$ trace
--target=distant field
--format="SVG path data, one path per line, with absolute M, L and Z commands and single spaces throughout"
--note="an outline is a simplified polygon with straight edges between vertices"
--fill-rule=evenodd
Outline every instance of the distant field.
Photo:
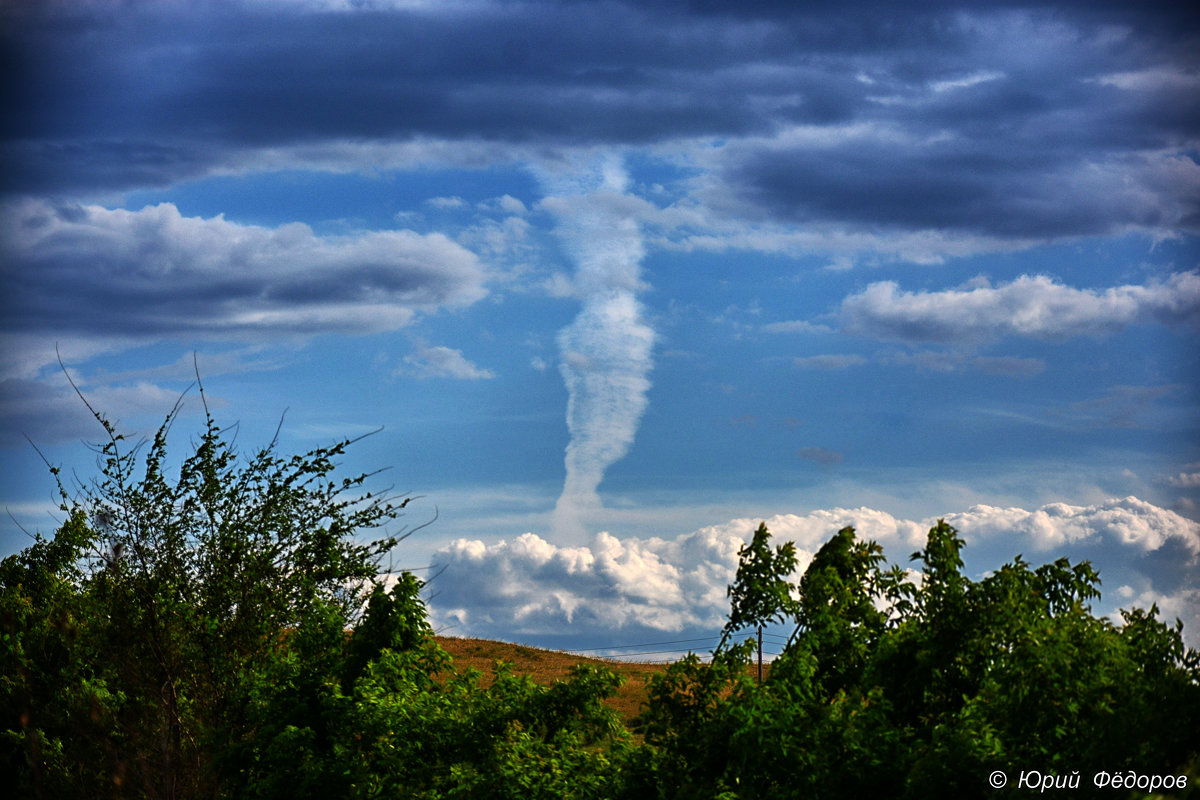
M 639 712 L 646 698 L 646 689 L 650 676 L 663 671 L 667 665 L 660 663 L 642 663 L 586 657 L 503 642 L 468 638 L 437 637 L 437 641 L 454 659 L 455 665 L 460 668 L 473 667 L 483 672 L 485 685 L 492 673 L 493 663 L 497 660 L 512 663 L 514 674 L 528 674 L 538 684 L 549 684 L 566 677 L 574 665 L 581 664 L 607 667 L 626 678 L 618 694 L 607 703 L 618 711 L 627 725 Z

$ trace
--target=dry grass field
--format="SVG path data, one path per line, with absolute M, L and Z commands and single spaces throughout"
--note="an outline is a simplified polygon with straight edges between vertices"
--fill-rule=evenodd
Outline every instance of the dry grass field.
M 650 676 L 665 669 L 666 663 L 642 663 L 586 657 L 558 651 L 545 650 L 504 642 L 466 638 L 438 637 L 437 641 L 453 658 L 457 668 L 475 668 L 482 672 L 485 686 L 490 679 L 494 662 L 498 660 L 510 663 L 514 674 L 527 674 L 537 683 L 547 685 L 566 677 L 574 665 L 583 664 L 608 667 L 624 677 L 625 681 L 618 694 L 607 703 L 619 712 L 627 725 L 639 712 L 646 697 L 646 689 Z

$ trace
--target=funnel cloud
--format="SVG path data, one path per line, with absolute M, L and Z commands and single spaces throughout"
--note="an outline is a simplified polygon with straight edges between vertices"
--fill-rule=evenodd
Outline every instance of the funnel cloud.
M 626 200 L 627 177 L 618 160 L 606 157 L 596 164 L 577 165 L 546 180 L 553 190 L 544 205 L 557 216 L 556 230 L 576 264 L 573 288 L 584 304 L 577 318 L 559 333 L 560 369 L 568 392 L 567 421 L 570 438 L 565 457 L 565 482 L 552 519 L 552 531 L 559 541 L 587 541 L 586 521 L 589 511 L 599 509 L 598 487 L 608 468 L 628 452 L 646 407 L 655 331 L 645 322 L 637 294 L 641 285 L 639 274 L 644 251 L 642 234 Z

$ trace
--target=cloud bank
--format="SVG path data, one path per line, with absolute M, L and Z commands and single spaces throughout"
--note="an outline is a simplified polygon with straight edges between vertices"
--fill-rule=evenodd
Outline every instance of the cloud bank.
M 637 643 L 673 634 L 718 633 L 727 612 L 726 589 L 736 572 L 738 548 L 750 538 L 760 519 L 739 519 L 684 534 L 676 538 L 619 538 L 601 531 L 586 545 L 557 546 L 532 533 L 492 544 L 461 538 L 437 551 L 432 562 L 443 571 L 431 588 L 436 594 L 430 608 L 435 624 L 454 634 L 526 641 Z M 966 557 L 970 574 L 997 567 L 1022 552 L 1036 563 L 1066 554 L 1074 560 L 1091 559 L 1105 578 L 1117 573 L 1122 582 L 1104 585 L 1109 605 L 1127 604 L 1129 591 L 1117 592 L 1118 586 L 1140 585 L 1139 592 L 1153 592 L 1184 619 L 1192 642 L 1200 635 L 1200 607 L 1193 602 L 1197 593 L 1194 572 L 1200 553 L 1200 524 L 1130 496 L 1088 506 L 1055 503 L 1032 510 L 979 505 L 944 517 L 967 541 Z M 823 543 L 843 526 L 854 526 L 860 538 L 881 542 L 893 563 L 906 564 L 908 555 L 921 547 L 936 519 L 904 520 L 883 511 L 867 508 L 816 510 L 803 515 L 776 515 L 765 520 L 776 541 L 795 541 L 799 558 L 797 578 Z M 1168 559 L 1183 565 L 1190 578 L 1169 580 L 1156 574 L 1159 562 Z
M 175 184 L 207 175 L 301 168 L 369 171 L 451 163 L 460 166 L 528 162 L 549 151 L 580 148 L 654 148 L 705 173 L 692 187 L 691 207 L 716 220 L 738 220 L 737 230 L 720 231 L 710 245 L 771 247 L 770 225 L 795 226 L 832 249 L 885 249 L 936 258 L 974 247 L 1005 248 L 1073 236 L 1197 231 L 1200 172 L 1194 157 L 1197 68 L 1194 13 L 1139 3 L 912 4 L 900 20 L 889 5 L 857 4 L 852 14 L 832 3 L 796 10 L 780 3 L 612 2 L 590 4 L 537 0 L 525 3 L 383 4 L 28 4 L 6 8 L 0 44 L 9 55 L 7 92 L 17 112 L 0 124 L 0 155 L 8 193 L 78 195 Z M 687 242 L 696 247 L 717 228 L 701 228 Z
M 185 217 L 169 202 L 135 212 L 92 205 L 56 205 L 44 200 L 23 200 L 0 208 L 0 242 L 11 282 L 2 325 L 5 332 L 72 334 L 82 337 L 176 337 L 252 340 L 333 332 L 362 334 L 397 329 L 409 324 L 417 314 L 470 305 L 486 295 L 486 272 L 474 254 L 443 235 L 397 230 L 320 237 L 307 225 L 296 223 L 271 228 L 239 224 L 218 218 Z

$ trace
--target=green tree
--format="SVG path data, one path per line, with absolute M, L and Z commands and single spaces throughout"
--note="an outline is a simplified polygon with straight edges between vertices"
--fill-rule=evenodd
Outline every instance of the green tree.
M 755 531 L 750 542 L 738 549 L 739 562 L 734 581 L 728 588 L 727 594 L 731 600 L 728 620 L 723 630 L 718 649 L 723 649 L 734 635 L 747 628 L 759 628 L 765 624 L 781 622 L 796 615 L 798 606 L 792 595 L 793 586 L 787 581 L 797 564 L 794 542 L 786 542 L 772 549 L 770 545 L 771 534 L 763 522 Z
M 390 651 L 371 663 L 356 689 L 351 725 L 356 737 L 346 749 L 360 795 L 407 798 L 467 798 L 483 800 L 557 800 L 561 798 L 610 798 L 621 794 L 624 776 L 620 766 L 629 747 L 615 712 L 601 703 L 618 689 L 619 679 L 612 671 L 579 666 L 569 679 L 544 687 L 498 663 L 491 685 L 481 687 L 479 671 L 470 670 L 433 682 L 415 655 Z
M 1122 626 L 1092 615 L 1090 603 L 1099 597 L 1099 576 L 1088 562 L 1072 564 L 1064 558 L 1035 568 L 1019 557 L 977 582 L 962 574 L 962 539 L 954 528 L 939 520 L 915 558 L 922 566 L 921 580 L 911 583 L 899 567 L 886 568 L 879 545 L 859 541 L 850 527 L 840 531 L 818 551 L 802 577 L 795 596 L 783 598 L 766 562 L 778 563 L 760 527 L 738 570 L 739 609 L 791 609 L 797 631 L 761 686 L 746 680 L 722 656 L 743 650 L 718 651 L 710 668 L 693 658 L 672 666 L 654 682 L 642 721 L 646 745 L 631 775 L 662 797 L 838 798 L 848 796 L 929 797 L 997 797 L 986 778 L 994 769 L 1008 772 L 1012 794 L 1021 770 L 1089 775 L 1098 770 L 1133 770 L 1142 774 L 1181 774 L 1200 765 L 1200 655 L 1183 645 L 1181 623 L 1171 627 L 1156 619 L 1156 609 L 1126 611 Z
M 435 675 L 449 672 L 450 659 L 434 641 L 419 594 L 423 582 L 406 573 L 387 592 L 378 583 L 372 588 L 365 612 L 348 638 L 344 618 L 332 607 L 317 607 L 289 638 L 286 647 L 275 648 L 263 668 L 247 677 L 227 702 L 244 710 L 244 723 L 217 748 L 225 796 L 237 798 L 322 799 L 357 796 L 379 779 L 371 772 L 377 761 L 369 754 L 375 745 L 368 729 L 380 697 L 370 688 L 367 677 L 377 660 L 403 665 L 384 690 L 395 695 L 385 700 L 393 705 L 411 705 L 417 697 L 440 690 Z M 392 719 L 391 728 L 408 735 L 398 719 Z
M 339 480 L 332 475 L 351 439 L 292 458 L 277 455 L 275 442 L 243 460 L 206 410 L 204 429 L 172 478 L 166 469 L 168 434 L 180 411 L 177 403 L 151 442 L 131 448 L 102 415 L 95 415 L 109 439 L 98 448 L 100 475 L 72 497 L 59 480 L 65 521 L 55 533 L 0 563 L 0 706 L 4 714 L 0 758 L 23 794 L 42 797 L 245 798 L 605 798 L 620 795 L 633 746 L 605 700 L 615 692 L 620 680 L 609 670 L 579 669 L 569 679 L 544 688 L 501 667 L 486 688 L 475 671 L 457 672 L 432 635 L 418 579 L 407 573 L 385 583 L 377 562 L 406 532 L 363 543 L 356 536 L 396 519 L 407 502 L 363 491 L 368 474 Z
M 748 670 L 750 649 L 745 646 L 717 648 L 707 664 L 694 654 L 672 663 L 661 673 L 653 676 L 649 684 L 647 704 L 635 722 L 634 731 L 642 735 L 645 749 L 629 761 L 630 797 L 691 798 L 714 798 L 738 783 L 738 771 L 733 764 L 735 757 L 730 746 L 734 737 L 748 728 L 736 712 L 758 696 Z
M 912 613 L 897 626 L 875 657 L 870 679 L 885 690 L 896 726 L 912 731 L 908 739 L 908 790 L 913 796 L 939 785 L 974 797 L 994 794 L 977 779 L 994 769 L 1055 771 L 1060 775 L 1118 769 L 1164 774 L 1184 770 L 1200 751 L 1191 732 L 1200 728 L 1200 657 L 1183 646 L 1181 624 L 1171 628 L 1155 618 L 1158 610 L 1124 612 L 1124 626 L 1092 615 L 1091 602 L 1100 597 L 1100 577 L 1088 562 L 1072 564 L 1065 558 L 1034 568 L 1019 556 L 976 583 L 961 575 L 961 540 L 953 528 L 941 522 L 930 533 L 927 546 L 913 557 L 924 565 L 924 582 L 914 598 Z
M 56 797 L 121 795 L 171 798 L 215 793 L 223 780 L 213 754 L 247 733 L 246 708 L 235 702 L 249 676 L 260 675 L 299 632 L 322 626 L 339 636 L 356 621 L 378 573 L 378 559 L 399 540 L 391 534 L 363 543 L 355 535 L 396 519 L 406 502 L 362 491 L 369 474 L 336 480 L 330 476 L 352 439 L 285 459 L 277 454 L 274 440 L 244 462 L 205 408 L 205 429 L 173 478 L 167 474 L 167 439 L 181 407 L 177 402 L 151 441 L 131 446 L 103 415 L 93 412 L 107 439 L 98 448 L 100 477 L 71 494 L 54 468 L 66 520 L 51 539 L 38 538 L 30 548 L 0 565 L 6 758 L 26 792 Z
M 4 774 L 15 777 L 15 790 L 29 797 L 73 797 L 79 785 L 120 786 L 125 777 L 123 764 L 111 757 L 116 741 L 115 713 L 124 704 L 123 694 L 109 687 L 96 644 L 88 629 L 92 603 L 77 590 L 82 577 L 78 554 L 91 548 L 94 536 L 77 511 L 70 516 L 53 539 L 39 538 L 32 546 L 0 563 L 0 704 L 5 727 L 0 734 Z

